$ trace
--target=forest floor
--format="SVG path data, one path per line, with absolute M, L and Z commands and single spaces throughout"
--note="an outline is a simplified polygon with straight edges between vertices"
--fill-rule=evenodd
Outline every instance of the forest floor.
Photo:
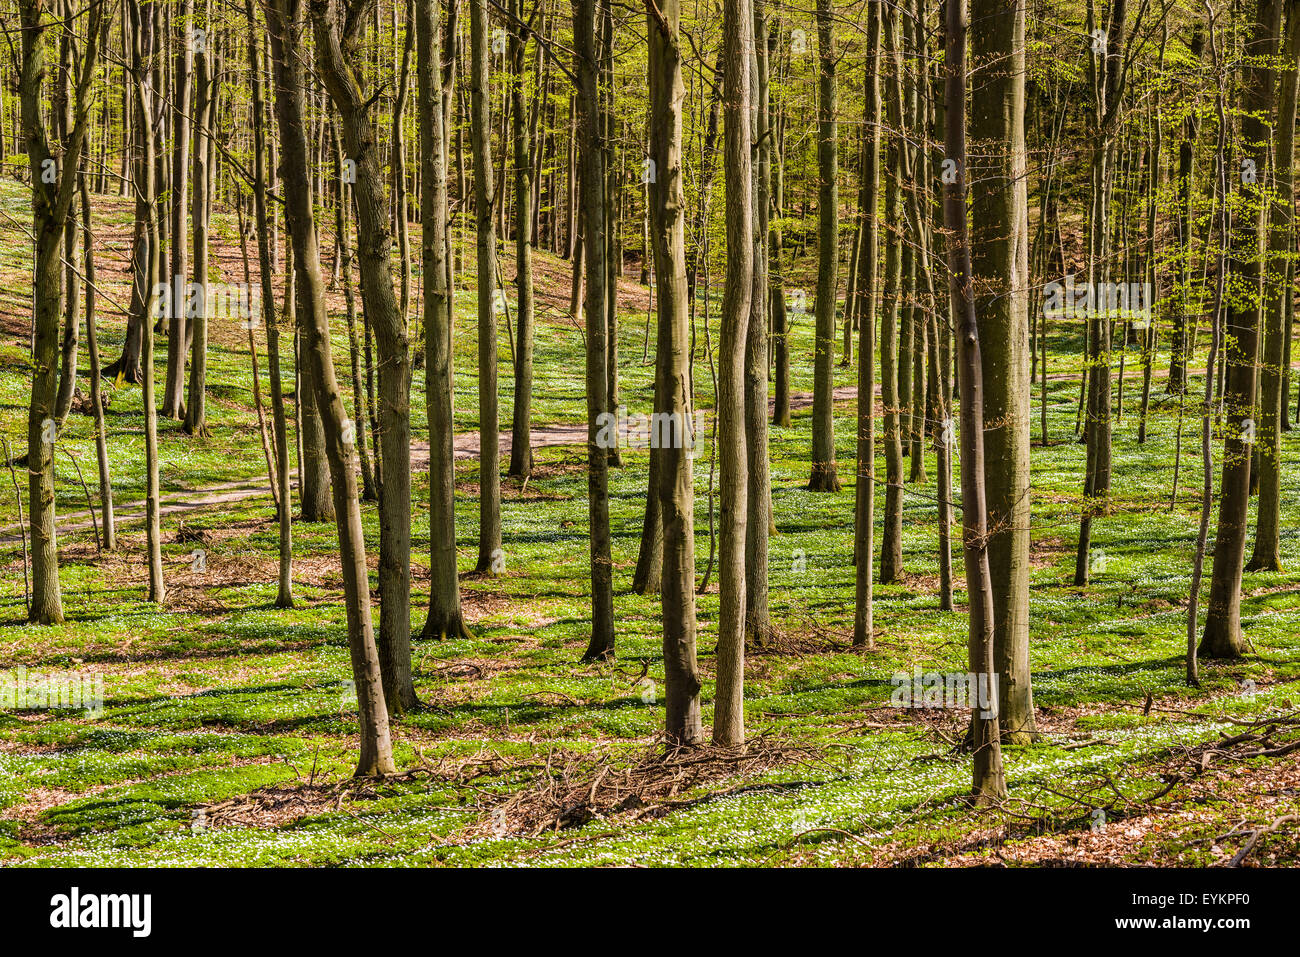
M 1154 394 L 1145 444 L 1137 443 L 1137 350 L 1129 352 L 1123 417 L 1116 423 L 1114 509 L 1095 524 L 1095 575 L 1086 589 L 1071 585 L 1085 450 L 1073 440 L 1082 344 L 1076 327 L 1059 324 L 1049 338 L 1048 445 L 1033 448 L 1031 650 L 1039 741 L 1005 750 L 1010 799 L 996 810 L 967 804 L 971 759 L 958 748 L 967 712 L 891 706 L 896 674 L 966 671 L 965 585 L 958 574 L 955 612 L 939 610 L 934 454 L 926 453 L 929 480 L 907 486 L 902 584 L 876 587 L 876 650 L 852 650 L 853 369 L 838 368 L 837 450 L 844 490 L 835 496 L 807 492 L 810 416 L 798 410 L 791 429 L 773 429 L 772 602 L 777 638 L 747 655 L 745 748 L 662 757 L 661 657 L 658 600 L 629 593 L 645 496 L 647 452 L 627 449 L 611 480 L 619 660 L 581 665 L 589 630 L 584 450 L 568 444 L 541 444 L 529 483 L 503 480 L 504 575 L 461 577 L 472 639 L 414 643 L 415 679 L 424 706 L 394 727 L 397 779 L 351 780 L 357 738 L 333 525 L 295 524 L 295 609 L 275 610 L 276 521 L 264 490 L 163 517 L 166 606 L 146 603 L 142 528 L 125 522 L 117 552 L 98 552 L 70 455 L 56 457 L 65 625 L 26 626 L 21 541 L 0 541 L 0 673 L 102 675 L 103 713 L 57 710 L 0 711 L 0 865 L 632 865 L 1297 864 L 1300 853 L 1300 480 L 1298 432 L 1284 437 L 1282 573 L 1246 573 L 1242 616 L 1253 652 L 1239 663 L 1202 662 L 1202 688 L 1183 682 L 1186 607 L 1199 508 L 1199 421 L 1194 399 Z M 266 483 L 245 331 L 216 325 L 209 360 L 209 436 L 194 440 L 172 422 L 160 422 L 163 495 L 179 501 Z M 569 264 L 540 254 L 533 421 L 579 432 L 584 413 L 581 331 L 567 315 Z M 26 436 L 30 248 L 20 229 L 0 215 L 0 433 L 20 452 Z M 654 343 L 645 288 L 628 281 L 621 287 L 620 374 L 624 400 L 634 414 L 651 408 Z M 143 500 L 143 421 L 138 387 L 109 385 L 110 462 L 119 505 Z M 456 432 L 477 435 L 473 269 L 461 271 L 456 301 Z M 125 302 L 131 204 L 100 197 L 95 222 L 104 295 Z M 418 635 L 427 584 L 428 474 L 413 474 L 413 624 Z M 457 459 L 459 549 L 468 568 L 476 549 L 478 465 L 472 452 Z M 698 606 L 706 724 L 711 720 L 717 607 L 716 568 Z M 709 566 L 711 466 L 707 442 L 696 460 L 698 574 Z M 217 216 L 213 279 L 244 281 L 233 216 Z M 59 440 L 94 483 L 91 418 L 75 410 Z M 707 345 L 718 341 L 716 306 L 698 320 L 698 405 L 713 406 Z M 811 316 L 795 317 L 792 388 L 811 391 Z M 101 349 L 107 363 L 122 349 L 123 318 L 101 303 Z M 341 288 L 331 291 L 340 379 L 350 386 Z M 0 209 L 21 223 L 31 214 L 21 185 L 0 182 Z M 0 473 L 0 529 L 19 522 L 9 476 Z M 511 410 L 510 342 L 502 330 L 501 409 Z M 372 568 L 378 544 L 377 512 L 363 507 Z M 794 261 L 791 283 L 812 287 L 811 258 Z M 423 409 L 422 374 L 416 372 L 412 409 Z M 423 414 L 413 415 L 417 443 L 426 443 Z

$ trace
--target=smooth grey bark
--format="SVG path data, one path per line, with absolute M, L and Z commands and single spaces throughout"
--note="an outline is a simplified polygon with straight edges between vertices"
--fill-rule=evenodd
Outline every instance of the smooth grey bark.
M 744 743 L 743 685 L 745 652 L 747 497 L 749 483 L 745 408 L 746 332 L 750 325 L 754 278 L 753 173 L 751 151 L 751 65 L 753 37 L 752 0 L 724 0 L 723 25 L 726 232 L 727 236 L 726 275 L 717 358 L 718 374 L 716 395 L 720 501 L 719 526 L 719 595 L 717 669 L 713 743 L 727 748 Z M 765 382 L 763 423 L 766 418 Z
M 768 561 L 770 536 L 774 530 L 771 495 L 768 429 L 768 323 L 769 319 L 767 253 L 768 242 L 771 145 L 768 126 L 769 88 L 764 0 L 753 0 L 751 116 L 751 130 L 754 156 L 752 214 L 753 229 L 752 292 L 744 358 L 745 424 L 748 475 L 746 508 L 745 571 L 746 639 L 760 646 L 767 645 L 772 631 L 769 606 Z
M 192 78 L 194 61 L 193 24 L 194 0 L 180 0 L 175 16 L 183 39 L 174 59 L 172 176 L 170 213 L 171 219 L 170 276 L 188 276 L 187 244 L 178 238 L 186 235 L 188 221 L 186 205 L 190 159 Z M 167 418 L 179 420 L 184 418 L 184 393 L 187 352 L 185 347 L 187 323 L 184 309 L 173 304 L 168 320 L 168 348 L 166 376 L 161 414 Z M 260 73 L 255 67 L 253 79 L 260 84 Z
M 344 149 L 357 165 L 353 193 L 357 227 L 359 268 L 363 305 L 378 348 L 379 406 L 379 454 L 381 462 L 379 567 L 380 629 L 377 643 L 385 700 L 391 720 L 418 705 L 412 677 L 410 630 L 410 358 L 407 320 L 396 296 L 391 269 L 393 239 L 383 172 L 379 160 L 378 130 L 373 111 L 376 98 L 360 85 L 359 61 L 363 52 L 365 0 L 356 0 L 342 7 L 337 0 L 312 0 L 317 68 L 331 100 L 340 113 Z
M 278 574 L 276 608 L 290 608 L 294 606 L 292 582 L 292 512 L 290 498 L 290 470 L 288 448 L 287 418 L 281 378 L 280 327 L 273 282 L 270 217 L 267 200 L 267 122 L 264 78 L 264 58 L 261 40 L 261 29 L 256 20 L 254 0 L 245 0 L 245 10 L 249 26 L 248 46 L 252 95 L 253 145 L 253 186 L 254 210 L 257 232 L 262 313 L 266 320 L 269 386 L 272 405 L 272 424 L 277 473 Z
M 1028 325 L 1029 296 L 1027 182 L 1024 122 L 1025 86 L 1025 0 L 972 0 L 970 28 L 971 59 L 976 64 L 971 93 L 971 134 L 977 146 L 970 168 L 972 277 L 980 326 L 984 421 L 985 477 L 989 527 L 988 554 L 993 593 L 994 651 L 1000 700 L 999 719 L 1005 741 L 1026 744 L 1036 732 L 1030 677 L 1029 646 L 1030 457 L 1030 399 Z
M 385 775 L 395 772 L 379 659 L 374 639 L 364 541 L 356 479 L 344 433 L 345 414 L 332 360 L 328 320 L 307 168 L 308 150 L 304 125 L 304 66 L 297 53 L 305 46 L 302 0 L 273 0 L 266 6 L 275 76 L 275 109 L 279 129 L 286 219 L 294 250 L 296 306 L 303 339 L 301 352 L 311 368 L 310 380 L 321 412 L 338 532 L 351 663 L 360 721 L 360 747 L 356 776 Z
M 1294 233 L 1294 176 L 1297 82 L 1300 76 L 1300 10 L 1294 3 L 1288 5 L 1288 20 L 1275 133 L 1273 197 L 1269 212 L 1268 248 L 1259 391 L 1261 405 L 1257 431 L 1258 499 L 1254 547 L 1247 571 L 1280 571 L 1281 479 L 1281 433 L 1284 420 L 1283 397 L 1283 372 L 1286 366 L 1286 300 L 1294 298 L 1287 283 L 1289 255 Z
M 855 584 L 854 647 L 874 649 L 873 565 L 874 559 L 875 464 L 875 330 L 877 314 L 876 290 L 878 278 L 879 208 L 879 174 L 881 143 L 880 67 L 881 63 L 881 4 L 872 4 L 869 16 L 866 53 L 867 65 L 864 81 L 864 133 L 858 202 L 862 233 L 861 261 L 852 294 L 857 300 L 856 312 L 859 318 L 858 379 L 855 508 Z
M 489 83 L 491 31 L 487 0 L 470 0 L 471 40 L 471 109 L 470 130 L 473 161 L 477 255 L 478 377 L 480 447 L 479 550 L 475 571 L 481 574 L 494 574 L 502 568 L 503 559 L 500 505 L 499 430 L 499 399 L 497 389 L 497 262 L 495 213 L 496 193 L 491 152 L 491 124 Z
M 976 313 L 967 219 L 966 80 L 966 42 L 968 27 L 966 0 L 947 0 L 946 19 L 945 144 L 955 174 L 944 187 L 944 207 L 951 296 L 959 326 L 956 334 L 961 413 L 961 477 L 963 493 L 963 541 L 969 600 L 969 665 L 978 680 L 991 680 L 994 667 L 994 599 L 987 543 L 988 514 L 985 496 L 984 421 L 980 323 Z M 999 803 L 1007 794 L 997 716 L 986 715 L 977 708 L 972 711 L 971 744 L 974 752 L 972 797 L 977 804 Z
M 447 265 L 450 255 L 447 226 L 447 145 L 441 63 L 442 42 L 440 0 L 415 0 L 417 40 L 417 106 L 420 134 L 421 203 L 423 215 L 422 261 L 424 277 L 426 411 L 430 448 L 430 606 L 422 634 L 425 639 L 470 638 L 461 609 L 457 569 L 454 496 L 455 490 L 452 407 L 452 304 Z
M 77 181 L 77 169 L 87 134 L 89 93 L 99 62 L 99 28 L 105 8 L 101 0 L 91 6 L 90 31 L 75 88 L 71 128 L 60 159 L 56 159 L 50 144 L 42 110 L 41 93 L 46 67 L 45 32 L 51 25 L 43 0 L 21 0 L 19 5 L 22 55 L 18 86 L 21 121 L 30 166 L 33 197 L 33 233 L 36 247 L 33 274 L 33 320 L 32 380 L 28 416 L 29 529 L 32 547 L 33 595 L 28 611 L 29 622 L 55 625 L 63 620 L 56 537 L 53 457 L 56 438 L 53 416 L 57 389 L 62 245 Z
M 655 261 L 657 327 L 656 350 L 656 412 L 677 417 L 684 424 L 690 412 L 689 378 L 690 344 L 685 242 L 685 204 L 682 175 L 682 102 L 684 97 L 679 0 L 647 0 L 648 72 L 650 102 L 649 153 L 657 171 L 649 185 L 651 237 Z M 700 693 L 701 685 L 696 656 L 696 637 L 693 448 L 686 448 L 684 434 L 682 443 L 669 443 L 659 451 L 659 468 L 652 494 L 658 499 L 662 528 L 662 595 L 665 678 L 666 737 L 669 748 L 699 745 L 703 740 Z
M 615 646 L 608 483 L 609 454 L 600 441 L 600 417 L 608 412 L 607 301 L 608 290 L 605 150 L 596 43 L 597 0 L 575 0 L 572 11 L 580 120 L 581 199 L 586 280 L 585 317 L 587 348 L 585 373 L 588 422 L 588 505 L 592 594 L 592 636 L 583 660 L 593 660 L 613 657 Z
M 1238 280 L 1239 294 L 1228 298 L 1227 324 L 1233 335 L 1225 336 L 1223 404 L 1224 416 L 1224 445 L 1219 512 L 1206 622 L 1199 650 L 1200 657 L 1231 659 L 1243 657 L 1245 646 L 1240 623 L 1242 573 L 1248 522 L 1253 431 L 1248 424 L 1257 421 L 1257 355 L 1261 309 L 1262 247 L 1267 207 L 1263 193 L 1263 174 L 1253 177 L 1241 176 L 1238 197 L 1245 211 L 1234 220 L 1229 269 Z M 1241 130 L 1243 155 L 1261 173 L 1268 168 L 1270 131 L 1266 118 L 1273 118 L 1276 72 L 1272 59 L 1276 55 L 1281 13 L 1280 0 L 1258 0 L 1253 30 L 1246 52 L 1253 59 L 1245 69 L 1241 99 Z
M 515 169 L 516 259 L 516 334 L 512 423 L 512 443 L 509 476 L 524 478 L 531 474 L 533 463 L 530 422 L 533 385 L 534 292 L 533 285 L 531 219 L 532 208 L 531 153 L 524 105 L 525 57 L 529 30 L 522 22 L 522 0 L 511 0 L 511 10 L 514 21 L 509 43 L 511 70 L 512 132 Z
M 833 388 L 839 234 L 836 63 L 834 36 L 835 11 L 832 0 L 817 0 L 818 68 L 818 214 L 819 218 L 813 413 L 812 418 L 812 467 L 808 488 L 812 491 L 839 492 L 840 486 L 835 459 Z

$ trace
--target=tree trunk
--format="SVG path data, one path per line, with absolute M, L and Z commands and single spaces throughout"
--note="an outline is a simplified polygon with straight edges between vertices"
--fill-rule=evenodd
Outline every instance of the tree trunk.
M 1035 733 L 1029 658 L 1030 445 L 1030 395 L 1028 337 L 1028 227 L 1024 125 L 1025 83 L 1025 0 L 974 0 L 971 7 L 971 55 L 973 63 L 997 65 L 977 72 L 971 95 L 971 134 L 981 145 L 978 158 L 967 172 L 972 183 L 971 242 L 975 310 L 980 322 L 985 454 L 985 488 L 990 529 L 988 555 L 993 592 L 994 650 L 1000 700 L 999 717 L 1005 740 L 1025 744 Z
M 512 443 L 509 475 L 524 479 L 531 474 L 533 463 L 530 422 L 533 385 L 533 346 L 534 302 L 531 235 L 532 186 L 530 177 L 532 164 L 524 107 L 525 59 L 527 36 L 522 26 L 515 26 L 511 33 L 510 43 L 512 116 L 515 170 L 516 244 L 516 286 L 517 294 L 513 408 L 512 415 Z M 512 17 L 522 22 L 522 0 L 511 0 Z
M 245 10 L 249 25 L 249 52 L 253 121 L 253 192 L 258 244 L 262 313 L 268 322 L 266 332 L 274 441 L 277 465 L 278 509 L 277 515 L 279 558 L 276 608 L 290 608 L 294 606 L 292 586 L 292 521 L 286 411 L 281 380 L 280 341 L 278 310 L 273 287 L 273 270 L 268 211 L 266 155 L 267 148 L 266 109 L 263 76 L 263 56 L 253 0 L 245 0 Z
M 212 135 L 214 82 L 212 74 L 210 51 L 206 43 L 195 51 L 195 127 L 194 131 L 192 216 L 194 284 L 197 288 L 193 316 L 188 316 L 189 304 L 176 303 L 179 296 L 173 296 L 172 311 L 182 308 L 186 310 L 187 320 L 184 326 L 184 337 L 191 340 L 192 351 L 185 416 L 185 432 L 200 436 L 207 434 L 205 394 L 206 390 L 206 355 L 207 351 L 209 224 L 211 208 L 211 171 L 208 143 Z M 176 235 L 175 242 L 184 242 L 182 236 Z
M 875 329 L 877 312 L 879 175 L 881 140 L 880 70 L 881 62 L 881 4 L 872 4 L 869 16 L 866 56 L 868 60 L 864 86 L 864 132 L 858 203 L 862 234 L 861 261 L 852 293 L 857 299 L 856 312 L 859 318 L 859 350 L 857 413 L 857 478 L 855 490 L 855 586 L 854 647 L 874 649 L 873 569 L 875 489 Z
M 768 558 L 770 535 L 773 531 L 768 433 L 768 294 L 767 253 L 770 181 L 769 89 L 764 0 L 753 0 L 752 59 L 754 80 L 751 91 L 753 102 L 751 130 L 755 147 L 755 167 L 753 171 L 753 288 L 745 349 L 745 424 L 748 477 L 745 558 L 746 638 L 761 646 L 767 645 L 771 631 L 768 579 Z
M 1256 360 L 1259 336 L 1262 244 L 1264 238 L 1266 205 L 1263 194 L 1263 173 L 1268 167 L 1270 131 L 1263 118 L 1273 116 L 1275 75 L 1271 59 L 1276 55 L 1281 6 L 1278 0 L 1258 0 L 1252 40 L 1247 45 L 1247 54 L 1257 59 L 1244 71 L 1241 125 L 1243 162 L 1253 163 L 1258 176 L 1242 175 L 1238 195 L 1245 212 L 1235 219 L 1229 268 L 1234 277 L 1240 276 L 1238 295 L 1229 298 L 1227 323 L 1234 335 L 1226 337 L 1223 401 L 1226 418 L 1219 513 L 1206 623 L 1199 651 L 1202 658 L 1241 658 L 1245 645 L 1240 624 L 1241 585 L 1248 520 L 1252 444 L 1256 437 Z
M 817 24 L 819 61 L 818 84 L 818 171 L 819 193 L 818 271 L 816 301 L 816 337 L 814 375 L 814 404 L 812 422 L 812 469 L 808 488 L 812 491 L 838 492 L 840 488 L 835 459 L 833 392 L 834 384 L 833 356 L 835 344 L 838 254 L 838 226 L 836 54 L 834 44 L 834 17 L 833 0 L 817 0 Z
M 53 416 L 57 389 L 60 298 L 61 249 L 77 179 L 76 172 L 86 135 L 88 92 L 96 71 L 99 53 L 98 29 L 103 13 L 103 1 L 93 4 L 81 80 L 75 94 L 73 123 L 59 160 L 53 156 L 42 113 L 42 84 L 46 68 L 44 35 L 49 26 L 42 0 L 20 0 L 22 56 L 18 89 L 23 133 L 27 144 L 33 196 L 33 231 L 36 246 L 33 276 L 33 322 L 32 379 L 28 418 L 29 521 L 34 587 L 28 621 L 39 624 L 57 624 L 63 620 L 56 537 L 53 458 L 56 430 Z
M 383 465 L 380 492 L 380 547 L 378 577 L 380 600 L 380 628 L 378 647 L 384 694 L 390 720 L 418 705 L 411 670 L 410 625 L 410 363 L 407 322 L 394 290 L 391 269 L 393 239 L 383 174 L 379 161 L 376 124 L 370 111 L 375 101 L 359 84 L 358 57 L 364 31 L 346 32 L 336 0 L 313 0 L 317 69 L 340 117 L 345 151 L 357 164 L 353 194 L 357 226 L 359 267 L 363 307 L 374 331 L 379 354 L 379 455 Z M 345 433 L 343 443 L 350 447 L 354 442 Z M 351 485 L 355 490 L 355 475 L 350 474 Z M 346 468 L 352 469 L 350 453 Z
M 146 534 L 149 570 L 148 601 L 161 606 L 165 598 L 161 551 L 159 469 L 157 422 L 154 387 L 154 338 L 152 318 L 161 271 L 161 251 L 157 226 L 158 206 L 156 185 L 157 143 L 153 121 L 154 95 L 145 76 L 145 50 L 151 50 L 156 37 L 143 14 L 139 0 L 129 0 L 133 32 L 131 56 L 131 78 L 136 95 L 142 150 L 135 172 L 138 201 L 143 211 L 147 256 L 142 287 L 143 302 L 141 330 L 142 400 L 144 412 L 146 464 Z
M 90 196 L 85 172 L 78 173 L 82 215 L 86 332 L 87 350 L 90 367 L 90 395 L 94 421 L 102 525 L 104 534 L 103 546 L 106 551 L 113 551 L 116 547 L 116 524 L 114 516 L 113 494 L 108 457 L 100 362 L 95 315 L 97 292 L 96 288 Z
M 987 544 L 988 516 L 985 498 L 984 421 L 980 326 L 977 320 L 966 216 L 966 38 L 968 22 L 965 0 L 946 0 L 946 142 L 948 159 L 954 163 L 952 181 L 945 184 L 944 206 L 951 295 L 959 325 L 957 332 L 958 374 L 961 397 L 961 477 L 963 493 L 963 541 L 969 600 L 969 663 L 977 681 L 991 682 L 994 665 L 994 603 Z M 989 714 L 976 707 L 972 712 L 971 743 L 974 751 L 973 797 L 980 804 L 1000 801 L 1007 795 L 996 714 Z
M 194 63 L 194 31 L 193 16 L 194 0 L 180 0 L 176 15 L 183 38 L 175 57 L 173 89 L 173 130 L 171 222 L 170 276 L 188 276 L 187 245 L 182 239 L 187 233 L 187 218 L 186 205 L 190 159 L 192 74 Z M 186 311 L 173 302 L 168 319 L 168 351 L 162 415 L 179 421 L 184 418 L 184 392 L 186 359 Z M 260 76 L 254 76 L 255 82 L 260 82 Z
M 896 583 L 902 575 L 902 521 L 903 455 L 899 390 L 899 323 L 901 306 L 902 262 L 898 224 L 902 221 L 899 165 L 903 159 L 899 131 L 902 116 L 901 69 L 897 38 L 899 12 L 895 9 L 882 11 L 885 63 L 889 68 L 888 122 L 891 128 L 886 166 L 885 222 L 892 233 L 885 238 L 885 256 L 882 301 L 884 312 L 880 333 L 881 384 L 886 471 L 885 509 L 881 549 L 879 580 L 882 584 Z
M 596 42 L 596 0 L 574 0 L 574 55 L 577 62 L 580 119 L 581 187 L 586 281 L 585 318 L 587 346 L 586 365 L 586 393 L 588 420 L 588 501 L 592 592 L 592 636 L 583 660 L 605 659 L 614 655 L 612 552 L 609 517 L 608 473 L 609 455 L 600 438 L 602 416 L 608 416 L 607 303 L 608 288 L 604 151 Z
M 497 389 L 497 297 L 496 280 L 497 264 L 495 214 L 496 193 L 491 153 L 491 128 L 489 80 L 491 31 L 487 0 L 470 0 L 471 28 L 471 143 L 473 156 L 477 254 L 478 374 L 480 450 L 480 509 L 479 552 L 475 570 L 481 574 L 497 574 L 503 567 L 500 503 L 499 432 L 499 403 Z
M 724 106 L 727 263 L 718 355 L 717 422 L 720 498 L 719 535 L 719 599 L 716 694 L 712 743 L 726 748 L 744 743 L 743 695 L 746 594 L 747 489 L 749 485 L 745 407 L 746 331 L 751 323 L 754 230 L 750 116 L 753 15 L 751 0 L 725 0 L 723 29 L 724 73 Z M 825 38 L 829 39 L 829 11 L 827 7 Z M 831 340 L 833 349 L 834 321 L 832 313 Z
M 1259 466 L 1257 520 L 1253 553 L 1247 569 L 1253 571 L 1280 571 L 1281 434 L 1283 419 L 1283 370 L 1285 366 L 1285 300 L 1294 295 L 1287 281 L 1288 263 L 1294 228 L 1294 196 L 1293 175 L 1298 69 L 1300 65 L 1300 9 L 1291 3 L 1275 133 L 1274 198 L 1269 222 L 1267 272 L 1264 305 L 1264 336 L 1259 390 L 1261 406 L 1257 431 L 1256 460 Z
M 650 105 L 649 154 L 656 172 L 649 185 L 657 299 L 656 380 L 656 412 L 681 425 L 683 441 L 659 448 L 658 484 L 652 491 L 658 499 L 662 525 L 663 572 L 662 577 L 663 649 L 665 668 L 666 739 L 669 748 L 698 745 L 703 741 L 700 694 L 701 684 L 696 657 L 693 447 L 687 447 L 690 345 L 685 246 L 685 205 L 682 176 L 682 100 L 684 95 L 680 23 L 680 0 L 662 0 L 662 4 L 647 2 L 648 64 Z
M 439 66 L 442 45 L 440 0 L 416 0 L 418 106 L 421 150 L 422 264 L 424 277 L 426 411 L 430 448 L 430 607 L 422 635 L 424 639 L 463 638 L 471 637 L 462 615 L 458 583 L 455 526 L 455 482 L 452 409 L 452 355 L 451 300 L 446 263 L 450 253 L 447 229 L 447 138 L 444 127 L 442 76 Z
M 333 366 L 313 208 L 307 173 L 308 150 L 304 126 L 304 68 L 297 54 L 304 46 L 302 0 L 276 0 L 266 5 L 276 78 L 276 113 L 281 136 L 281 160 L 286 173 L 283 179 L 286 217 L 293 244 L 298 315 L 304 339 L 302 344 L 326 437 L 325 448 L 331 475 L 344 587 L 351 663 L 360 719 L 360 750 L 356 774 L 362 776 L 391 774 L 395 772 L 379 660 L 374 640 L 363 529 L 350 447 L 345 441 L 345 414 Z

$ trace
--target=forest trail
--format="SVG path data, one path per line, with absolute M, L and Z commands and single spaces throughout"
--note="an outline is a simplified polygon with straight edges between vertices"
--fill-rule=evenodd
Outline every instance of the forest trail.
M 271 485 L 258 479 L 247 479 L 164 494 L 160 500 L 160 518 L 181 515 L 242 500 L 271 495 Z M 586 425 L 582 423 L 537 425 L 531 431 L 533 449 L 582 445 L 586 440 Z M 478 459 L 480 450 L 480 435 L 476 432 L 456 433 L 453 444 L 455 460 L 460 461 Z M 83 509 L 58 515 L 58 531 L 62 534 L 91 530 L 93 526 L 90 512 Z M 145 502 L 138 501 L 123 505 L 115 505 L 115 520 L 120 527 L 125 522 L 144 521 Z M 411 447 L 411 466 L 413 471 L 428 470 L 429 450 L 427 442 L 415 441 Z M 812 392 L 792 392 L 790 403 L 792 413 L 808 409 L 814 404 Z M 8 545 L 21 543 L 21 530 L 18 524 L 0 528 L 0 544 Z M 834 389 L 834 401 L 838 403 L 856 400 L 857 386 L 841 386 Z M 500 456 L 508 461 L 512 446 L 512 432 L 503 429 L 498 436 Z M 1078 378 L 1078 371 L 1050 372 L 1046 375 L 1049 381 Z M 1142 370 L 1138 367 L 1125 370 L 1124 381 L 1135 378 L 1140 381 Z M 1169 372 L 1167 368 L 1152 370 L 1153 381 L 1167 380 Z M 769 417 L 774 408 L 774 399 L 769 398 Z M 297 469 L 290 472 L 291 481 L 297 481 Z M 1300 360 L 1292 367 L 1300 373 Z M 1113 373 L 1118 381 L 1118 370 Z
M 272 495 L 271 485 L 261 479 L 247 479 L 168 493 L 160 496 L 160 517 L 164 519 L 248 499 Z M 580 445 L 586 442 L 587 428 L 585 423 L 537 425 L 531 431 L 533 449 Z M 60 535 L 90 530 L 94 527 L 91 513 L 84 509 L 57 515 L 57 530 Z M 453 443 L 455 460 L 460 461 L 478 459 L 480 452 L 480 435 L 476 432 L 456 433 Z M 119 528 L 125 523 L 145 520 L 145 501 L 138 501 L 114 506 L 115 522 Z M 429 465 L 428 442 L 416 441 L 411 444 L 411 468 L 413 472 L 427 470 Z M 0 544 L 9 545 L 22 543 L 22 529 L 18 524 L 0 529 Z M 812 392 L 793 392 L 790 403 L 792 412 L 811 408 L 813 400 Z M 501 431 L 497 439 L 502 460 L 508 461 L 512 446 L 512 432 Z M 857 395 L 857 386 L 841 386 L 834 390 L 835 402 L 854 400 Z M 297 468 L 290 472 L 291 481 L 297 481 Z M 769 415 L 774 408 L 774 400 L 769 399 Z

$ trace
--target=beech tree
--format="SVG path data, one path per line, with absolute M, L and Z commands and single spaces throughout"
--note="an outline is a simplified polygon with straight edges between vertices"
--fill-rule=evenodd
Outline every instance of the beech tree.
M 298 316 L 304 337 L 302 355 L 311 368 L 310 380 L 321 416 L 330 473 L 343 577 L 349 648 L 361 729 L 357 776 L 389 774 L 395 772 L 380 663 L 374 637 L 358 490 L 345 414 L 333 365 L 308 170 L 308 145 L 304 130 L 305 66 L 299 54 L 303 47 L 306 22 L 302 0 L 273 0 L 266 7 L 276 86 L 275 109 L 280 135 L 280 156 L 286 173 L 282 182 L 287 226 L 293 246 Z
M 833 369 L 838 281 L 838 132 L 833 0 L 817 0 L 818 71 L 818 215 L 819 219 L 816 309 L 816 336 L 812 455 L 812 471 L 809 490 L 837 492 L 840 488 L 835 459 L 833 408 Z
M 754 240 L 752 167 L 750 127 L 753 14 L 751 0 L 728 0 L 724 5 L 724 105 L 727 236 L 727 269 L 718 357 L 717 404 L 721 494 L 719 560 L 719 607 L 718 668 L 713 743 L 730 747 L 744 742 L 743 692 L 746 595 L 745 543 L 747 531 L 747 490 L 749 482 L 744 407 L 746 333 L 751 321 Z
M 945 147 L 953 172 L 944 189 L 944 221 L 948 232 L 947 245 L 950 295 L 957 320 L 958 379 L 961 397 L 961 440 L 963 511 L 963 548 L 969 600 L 969 664 L 977 680 L 991 681 L 994 672 L 995 606 L 988 543 L 988 514 L 985 490 L 986 479 L 984 437 L 982 329 L 977 313 L 967 218 L 966 86 L 967 82 L 966 49 L 969 20 L 966 0 L 946 0 L 945 115 Z M 997 716 L 984 714 L 977 708 L 972 711 L 971 745 L 974 752 L 973 793 L 979 803 L 999 801 L 1007 795 Z
M 648 153 L 654 169 L 649 185 L 657 322 L 655 377 L 655 411 L 680 425 L 680 441 L 662 443 L 658 449 L 658 482 L 651 492 L 657 498 L 662 531 L 662 601 L 665 678 L 666 738 L 670 747 L 702 744 L 701 684 L 696 655 L 696 634 L 693 457 L 685 432 L 691 406 L 687 386 L 690 357 L 690 330 L 687 297 L 682 141 L 682 101 L 684 94 L 680 0 L 646 0 L 650 113 Z
M 29 621 L 39 624 L 56 624 L 64 620 L 55 526 L 54 453 L 57 431 L 54 417 L 57 392 L 63 242 L 78 182 L 77 172 L 86 138 L 89 115 L 89 96 L 100 58 L 100 31 L 105 11 L 104 0 L 94 0 L 90 5 L 84 49 L 77 63 L 70 132 L 64 144 L 52 144 L 42 109 L 42 88 L 47 68 L 45 35 L 53 23 L 44 0 L 20 0 L 22 67 L 18 85 L 22 129 L 32 174 L 34 255 L 32 379 L 28 415 L 28 519 L 32 550 L 33 593 L 28 612 Z
M 1243 158 L 1237 194 L 1246 211 L 1233 222 L 1228 268 L 1233 294 L 1228 298 L 1227 323 L 1232 335 L 1225 337 L 1223 393 L 1224 413 L 1224 441 L 1220 501 L 1206 621 L 1198 653 L 1203 658 L 1241 658 L 1245 646 L 1240 624 L 1242 571 L 1248 523 L 1252 445 L 1256 438 L 1257 406 L 1257 355 L 1261 306 L 1266 206 L 1262 172 L 1269 168 L 1270 119 L 1275 101 L 1276 71 L 1274 64 L 1280 30 L 1281 3 L 1277 0 L 1258 0 L 1243 82 L 1241 128 Z
M 379 388 L 377 413 L 380 432 L 379 453 L 381 462 L 379 583 L 381 612 L 378 646 L 387 706 L 393 717 L 417 705 L 410 664 L 410 363 L 407 319 L 396 297 L 392 274 L 392 235 L 387 214 L 388 204 L 378 150 L 377 127 L 371 111 L 376 98 L 359 84 L 357 66 L 367 18 L 363 14 L 367 0 L 352 0 L 344 6 L 337 0 L 312 0 L 318 68 L 323 82 L 340 115 L 345 150 L 356 165 L 355 193 L 362 298 L 369 325 L 374 329 L 378 350 Z M 343 428 L 355 436 L 356 424 L 348 422 Z

